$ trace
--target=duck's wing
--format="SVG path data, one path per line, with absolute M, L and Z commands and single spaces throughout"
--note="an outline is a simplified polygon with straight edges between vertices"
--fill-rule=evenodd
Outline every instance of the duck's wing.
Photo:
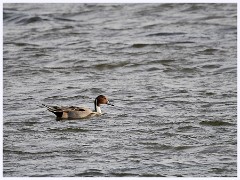
M 66 107 L 67 110 L 70 111 L 87 111 L 88 109 L 83 107 L 71 106 L 70 107 Z
M 53 112 L 63 112 L 78 111 L 86 111 L 86 108 L 74 106 L 54 106 L 42 104 L 43 106 L 47 108 L 48 111 Z

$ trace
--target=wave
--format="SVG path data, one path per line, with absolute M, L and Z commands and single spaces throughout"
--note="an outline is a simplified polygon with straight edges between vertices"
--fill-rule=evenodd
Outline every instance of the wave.
M 99 70 L 112 69 L 113 69 L 125 66 L 129 64 L 131 62 L 127 61 L 122 61 L 124 62 L 114 63 L 106 63 L 98 64 L 94 65 L 94 68 Z
M 170 36 L 183 35 L 188 34 L 186 33 L 180 32 L 170 33 L 165 32 L 161 33 L 157 33 L 146 35 L 149 36 Z
M 143 48 L 149 46 L 154 47 L 152 46 L 158 47 L 170 45 L 181 44 L 192 44 L 196 42 L 192 41 L 176 41 L 176 42 L 160 43 L 152 43 L 154 44 L 148 43 L 135 43 L 131 45 L 131 47 L 136 48 Z
M 48 19 L 44 19 L 38 16 L 36 16 L 32 17 L 24 18 L 16 22 L 17 23 L 24 24 L 24 25 L 32 23 L 35 23 L 47 20 Z
M 8 12 L 4 12 L 3 15 L 4 13 L 4 18 L 3 18 L 5 22 L 15 22 L 17 24 L 26 25 L 31 23 L 35 23 L 44 21 L 48 21 L 49 19 L 38 16 L 29 16 L 25 14 L 16 13 Z
M 200 125 L 211 126 L 234 126 L 232 125 L 234 124 L 230 123 L 224 121 L 217 120 L 213 121 L 202 121 L 199 123 Z
M 140 43 L 136 43 L 131 46 L 134 48 L 142 48 L 148 46 L 165 46 L 166 44 L 165 43 L 161 44 L 152 44 Z

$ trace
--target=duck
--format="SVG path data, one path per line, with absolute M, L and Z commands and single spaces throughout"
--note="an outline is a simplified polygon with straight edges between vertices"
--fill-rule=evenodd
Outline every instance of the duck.
M 71 106 L 54 106 L 42 104 L 43 106 L 47 108 L 47 110 L 56 115 L 57 120 L 66 119 L 79 119 L 102 115 L 102 112 L 100 106 L 101 104 L 105 104 L 113 106 L 115 106 L 111 103 L 110 103 L 107 97 L 103 95 L 100 95 L 96 97 L 94 101 L 94 111 L 93 111 L 90 109 L 85 107 Z

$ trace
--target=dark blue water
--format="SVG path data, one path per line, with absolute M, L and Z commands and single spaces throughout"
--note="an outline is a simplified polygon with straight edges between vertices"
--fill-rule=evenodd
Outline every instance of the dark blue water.
M 103 176 L 186 177 L 237 177 L 237 4 L 231 4 L 4 4 L 3 9 L 3 145 L 3 173 L 4 177 L 43 176 L 61 177 L 70 176 Z M 115 103 L 115 107 L 103 106 L 101 110 L 107 114 L 90 119 L 70 121 L 56 121 L 55 116 L 40 106 L 42 103 L 62 105 L 82 105 L 93 108 L 93 100 L 100 94 L 104 94 Z

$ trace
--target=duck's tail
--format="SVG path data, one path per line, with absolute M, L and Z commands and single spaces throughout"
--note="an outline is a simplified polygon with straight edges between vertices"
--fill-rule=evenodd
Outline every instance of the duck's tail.
M 44 104 L 41 105 L 45 107 L 46 107 L 48 111 L 53 112 L 59 109 L 59 107 L 57 106 L 52 106 Z
M 63 114 L 63 113 L 62 109 L 58 106 L 53 106 L 42 104 L 42 106 L 46 107 L 48 111 L 52 112 L 53 113 L 59 118 L 61 118 Z

